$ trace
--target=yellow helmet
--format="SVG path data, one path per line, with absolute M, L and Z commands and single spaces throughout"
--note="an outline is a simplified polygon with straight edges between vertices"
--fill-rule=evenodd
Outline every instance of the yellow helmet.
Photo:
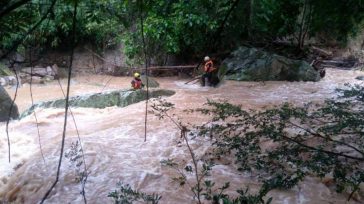
M 136 72 L 135 74 L 134 72 L 134 77 L 140 77 L 140 74 Z

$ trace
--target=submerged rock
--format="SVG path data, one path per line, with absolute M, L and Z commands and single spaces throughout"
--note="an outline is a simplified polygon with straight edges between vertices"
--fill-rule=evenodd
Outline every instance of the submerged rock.
M 357 76 L 355 79 L 359 80 L 364 81 L 364 76 Z
M 320 73 L 311 66 L 306 62 L 301 60 L 293 60 L 279 55 L 273 54 L 259 50 L 255 48 L 240 47 L 240 48 L 232 53 L 232 57 L 224 60 L 222 66 L 225 66 L 227 70 L 226 73 L 226 79 L 236 80 L 243 81 L 263 81 L 276 80 L 281 81 L 285 80 L 290 81 L 320 81 Z
M 12 101 L 12 100 L 5 89 L 1 86 L 0 87 L 0 122 L 7 121 L 9 118 L 9 112 L 11 107 Z M 10 116 L 11 119 L 17 119 L 19 116 L 18 108 L 16 104 L 14 102 Z
M 114 106 L 123 107 L 127 106 L 131 104 L 146 100 L 146 96 L 147 94 L 146 90 L 117 90 L 119 91 L 114 91 L 92 94 L 70 97 L 69 101 L 69 105 L 72 107 L 102 108 Z M 21 118 L 31 114 L 35 108 L 65 108 L 65 99 L 59 99 L 55 100 L 42 102 L 35 104 L 21 114 Z M 170 96 L 176 93 L 171 90 L 159 89 L 149 90 L 149 98 L 155 98 L 161 96 Z

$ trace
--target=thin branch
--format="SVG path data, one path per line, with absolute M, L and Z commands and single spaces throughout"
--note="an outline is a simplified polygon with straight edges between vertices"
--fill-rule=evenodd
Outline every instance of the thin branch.
M 303 12 L 301 22 L 299 26 L 300 26 L 299 37 L 299 41 L 298 43 L 299 49 L 303 49 L 302 48 L 303 41 L 302 43 L 303 33 L 304 27 L 306 15 L 307 5 L 307 0 L 305 0 L 303 10 L 304 8 Z
M 58 182 L 59 178 L 63 155 L 64 149 L 65 140 L 67 125 L 68 114 L 69 104 L 70 87 L 71 83 L 72 67 L 73 57 L 75 45 L 76 25 L 76 21 L 77 9 L 78 1 L 75 1 L 74 7 L 73 18 L 72 41 L 71 39 L 72 46 L 70 56 L 70 63 L 68 72 L 68 76 L 67 91 L 66 98 L 64 122 L 62 138 L 61 147 L 57 172 L 56 179 L 52 186 L 51 187 L 46 193 L 42 199 L 40 203 L 42 204 L 47 198 L 51 192 Z
M 361 189 L 360 188 L 357 184 L 354 189 L 350 194 L 347 200 L 349 202 L 353 196 L 355 192 L 356 192 Z
M 201 199 L 201 182 L 204 177 L 203 173 L 200 178 L 198 171 L 198 162 L 194 153 L 188 141 L 188 138 L 186 133 L 189 131 L 186 126 L 184 126 L 181 122 L 177 122 L 172 116 L 170 116 L 167 111 L 170 109 L 160 109 L 153 107 L 159 112 L 162 117 L 159 118 L 163 118 L 163 116 L 164 116 L 171 120 L 177 127 L 181 132 L 181 139 L 183 136 L 183 140 L 184 139 L 193 163 L 195 176 L 196 181 L 196 185 L 192 188 L 188 181 L 186 181 L 191 189 L 192 192 L 197 199 L 199 204 L 202 204 Z M 185 178 L 184 174 L 179 171 L 178 172 Z
M 216 31 L 214 37 L 212 46 L 216 46 L 217 48 L 218 42 L 217 44 L 219 37 L 220 39 L 221 33 L 222 33 L 227 21 L 230 16 L 232 12 L 237 6 L 240 0 L 235 0 L 226 14 L 218 29 Z
M 17 94 L 19 86 L 19 80 L 17 72 L 14 67 L 13 69 L 12 69 L 16 77 L 16 88 L 13 100 L 12 101 L 9 111 L 8 118 L 6 124 L 6 130 L 8 145 L 8 158 L 9 164 L 11 161 L 11 150 L 10 139 L 8 130 L 9 128 L 9 124 L 13 110 L 15 103 L 16 97 L 17 99 Z
M 198 203 L 201 204 L 200 193 L 201 186 L 200 184 L 203 177 L 199 178 L 198 169 L 198 164 L 194 153 L 192 149 L 189 144 L 188 139 L 186 135 L 187 130 L 188 131 L 186 127 L 178 123 L 166 112 L 164 114 L 181 130 L 181 134 L 186 143 L 187 146 L 191 157 L 193 162 L 195 173 L 196 182 L 197 188 L 197 192 L 194 191 L 193 188 L 191 188 L 193 193 L 194 193 L 198 200 Z
M 32 54 L 32 50 L 30 47 L 29 53 L 29 57 L 31 70 L 30 79 L 30 94 L 32 106 L 34 106 L 33 91 L 32 92 L 33 76 L 33 67 Z M 36 123 L 38 138 L 39 146 L 42 158 L 44 163 L 45 163 L 45 158 L 43 153 L 43 149 L 42 149 L 40 133 L 39 128 L 38 120 L 37 115 L 35 109 L 33 109 L 33 111 Z
M 95 62 L 95 56 L 92 52 L 92 61 L 94 72 L 94 74 L 97 74 Z
M 88 176 L 87 171 L 87 167 L 84 152 L 81 139 L 80 136 L 77 124 L 72 110 L 70 106 L 69 109 L 69 110 L 71 114 L 75 128 L 77 136 L 78 136 L 79 143 L 84 166 L 84 172 L 86 173 L 85 180 L 82 184 L 82 193 L 81 191 L 84 201 L 84 203 L 87 204 L 86 194 L 85 191 L 85 187 L 87 180 Z M 61 84 L 59 79 L 57 79 L 59 85 L 61 89 L 63 95 L 66 99 L 66 95 Z
M 140 0 L 140 22 L 142 39 L 144 56 L 144 60 L 145 60 L 144 64 L 145 68 L 146 84 L 146 95 L 145 114 L 145 119 L 144 123 L 145 127 L 144 136 L 145 136 L 144 141 L 145 143 L 147 139 L 147 122 L 148 110 L 149 92 L 149 87 L 148 70 L 148 66 L 147 53 L 145 41 L 143 19 L 143 0 Z
M 304 144 L 291 138 L 287 136 L 282 135 L 282 137 L 289 141 L 290 141 L 299 145 L 308 149 L 310 149 L 316 151 L 325 153 L 331 155 L 335 155 L 335 156 L 347 158 L 359 161 L 364 161 L 364 158 L 352 156 L 341 153 L 334 152 L 321 149 L 318 149 L 314 147 Z
M 115 63 L 107 61 L 106 59 L 101 56 L 90 49 L 86 48 L 85 49 L 87 50 L 91 53 L 93 57 L 93 62 L 94 68 L 95 70 L 94 57 L 95 56 L 99 58 L 99 59 L 103 61 L 107 64 L 114 65 L 112 66 L 121 67 Z
M 112 79 L 113 79 L 113 76 L 110 76 L 110 77 L 103 87 L 101 91 L 102 93 L 104 90 Z
M 305 39 L 307 35 L 311 24 L 313 8 L 312 10 L 312 4 L 310 4 L 309 7 L 309 13 L 307 18 L 308 18 L 305 29 L 303 35 L 303 39 Z
M 305 131 L 310 134 L 314 136 L 316 136 L 330 141 L 335 143 L 343 145 L 349 147 L 353 149 L 359 153 L 363 155 L 364 155 L 364 152 L 353 146 L 344 142 L 336 140 L 333 139 L 328 136 L 324 136 L 319 133 L 315 132 L 301 126 L 294 123 L 290 121 L 286 121 L 290 124 L 293 125 L 293 126 Z
M 198 169 L 198 165 L 196 160 L 195 155 L 193 151 L 188 142 L 188 138 L 187 138 L 185 130 L 184 129 L 180 131 L 182 131 L 182 135 L 185 141 L 187 146 L 193 162 L 195 173 L 196 182 L 197 188 L 197 193 L 194 194 L 197 194 L 198 203 L 201 204 L 200 193 L 200 188 L 201 190 L 200 184 L 201 180 L 199 178 Z
M 166 111 L 165 114 L 164 112 L 165 116 L 167 116 L 178 128 L 179 129 L 182 131 L 182 130 L 186 128 L 184 127 L 180 124 L 178 123 L 170 116 L 169 115 Z
M 194 189 L 193 188 L 189 182 L 188 183 L 187 178 L 185 174 L 177 167 L 173 168 L 181 175 L 186 182 L 186 183 L 189 187 L 190 189 Z M 195 197 L 196 196 L 197 198 L 197 194 L 193 191 L 192 191 Z

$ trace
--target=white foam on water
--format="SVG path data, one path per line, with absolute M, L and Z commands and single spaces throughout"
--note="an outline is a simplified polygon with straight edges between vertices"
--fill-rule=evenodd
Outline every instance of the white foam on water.
M 111 202 L 108 193 L 116 189 L 116 183 L 120 181 L 130 184 L 133 188 L 150 193 L 157 193 L 162 195 L 161 203 L 191 203 L 193 196 L 188 186 L 181 187 L 178 183 L 172 182 L 172 178 L 177 175 L 174 170 L 161 166 L 160 161 L 168 158 L 177 160 L 182 164 L 192 164 L 191 157 L 177 127 L 170 121 L 166 119 L 160 120 L 152 114 L 148 114 L 147 141 L 144 143 L 144 127 L 145 101 L 122 108 L 112 107 L 101 109 L 79 108 L 72 108 L 77 124 L 85 153 L 86 164 L 90 173 L 86 187 L 86 193 L 89 203 L 100 203 Z M 7 159 L 7 144 L 4 124 L 0 125 L 1 136 L 0 141 L 0 198 L 27 203 L 37 203 L 54 180 L 59 156 L 64 116 L 64 109 L 41 109 L 37 111 L 42 142 L 46 163 L 44 164 L 40 155 L 37 131 L 32 114 L 19 121 L 11 121 L 10 126 L 10 133 L 12 153 L 12 161 L 9 165 Z M 263 83 L 253 82 L 241 82 L 227 81 L 217 88 L 201 87 L 197 84 L 185 84 L 185 80 L 168 79 L 164 78 L 158 79 L 162 87 L 175 90 L 177 94 L 165 99 L 175 104 L 175 108 L 172 112 L 180 116 L 184 122 L 188 122 L 192 124 L 201 124 L 208 119 L 198 113 L 186 114 L 182 110 L 201 107 L 208 99 L 219 100 L 227 100 L 236 104 L 241 104 L 246 109 L 256 109 L 280 104 L 286 101 L 298 104 L 314 101 L 321 102 L 336 95 L 335 89 L 347 82 L 357 82 L 354 78 L 363 72 L 335 70 L 328 70 L 326 78 L 318 82 L 267 82 Z M 300 190 L 294 189 L 287 191 L 271 191 L 268 196 L 274 196 L 273 203 L 321 203 L 345 201 L 345 197 L 332 192 L 317 180 L 313 179 L 307 179 L 300 184 Z M 228 164 L 230 160 L 226 157 L 226 161 L 213 167 L 211 179 L 220 187 L 229 180 L 232 186 L 227 191 L 230 195 L 237 196 L 235 190 L 248 187 L 254 192 L 261 186 L 252 175 L 238 172 L 233 164 Z M 48 203 L 82 203 L 82 198 L 79 193 L 81 187 L 75 180 L 75 170 L 68 159 L 63 158 L 60 180 L 50 196 Z M 82 78 L 77 80 L 73 88 L 73 93 L 84 93 L 99 92 L 102 87 L 90 85 L 90 82 L 104 84 L 106 79 L 99 76 L 90 76 L 87 80 Z M 34 97 L 40 100 L 45 98 L 52 99 L 60 96 L 59 87 L 53 83 L 46 87 L 35 87 Z M 196 155 L 201 156 L 210 150 L 211 142 L 206 138 L 198 138 L 189 142 Z M 71 115 L 68 119 L 65 150 L 69 150 L 71 143 L 77 141 L 77 136 Z M 130 78 L 113 78 L 106 90 L 118 88 L 128 88 Z M 18 104 L 22 107 L 28 104 L 29 98 L 25 90 L 21 87 Z M 194 177 L 190 174 L 187 179 L 193 184 Z M 14 169 L 18 164 L 23 164 L 20 168 Z M 48 95 L 44 93 L 47 87 Z

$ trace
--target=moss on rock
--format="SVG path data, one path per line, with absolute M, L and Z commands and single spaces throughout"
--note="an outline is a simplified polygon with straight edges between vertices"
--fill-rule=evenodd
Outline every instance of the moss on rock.
M 320 76 L 318 71 L 317 71 L 311 66 L 307 62 L 300 60 L 295 60 L 287 58 L 286 57 L 262 51 L 255 48 L 240 47 L 240 48 L 232 53 L 232 57 L 224 60 L 222 66 L 226 66 L 226 79 L 236 80 L 243 81 L 265 81 L 274 80 L 281 81 L 285 80 L 290 81 L 320 81 Z
M 72 107 L 100 108 L 110 107 L 113 106 L 124 107 L 129 105 L 135 103 L 146 100 L 147 93 L 146 90 L 120 90 L 116 91 L 113 91 L 86 95 L 70 97 L 69 101 L 69 105 Z M 35 108 L 65 108 L 65 99 L 56 99 L 58 100 L 47 101 L 35 104 L 20 115 L 24 117 L 31 114 Z M 149 98 L 154 98 L 162 96 L 170 96 L 176 93 L 170 90 L 160 89 L 149 90 Z

